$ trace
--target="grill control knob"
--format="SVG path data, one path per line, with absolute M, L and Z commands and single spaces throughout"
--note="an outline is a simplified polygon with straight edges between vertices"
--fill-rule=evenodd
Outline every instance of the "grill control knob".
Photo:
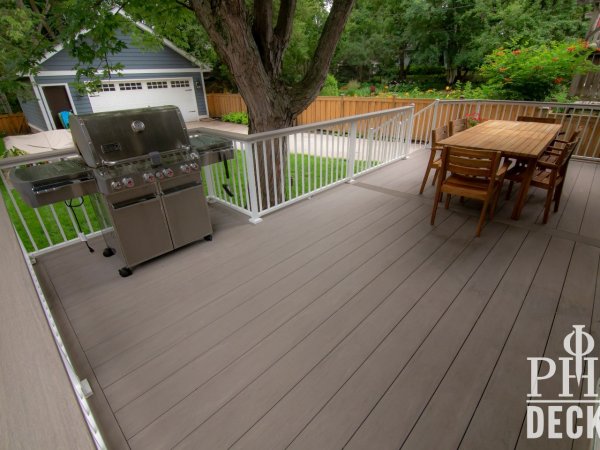
M 150 183 L 154 182 L 156 178 L 154 174 L 149 172 L 150 173 L 145 173 L 143 176 L 143 178 L 145 182 Z
M 159 171 L 158 170 L 155 174 L 156 179 L 159 179 L 160 180 L 164 178 L 164 176 L 163 172 Z
M 194 163 L 189 164 L 189 167 L 193 170 L 198 170 L 199 167 L 197 163 L 193 162 Z
M 173 171 L 171 168 L 165 168 L 167 169 L 163 169 L 162 173 L 167 177 L 172 177 L 174 176 L 174 172 Z
M 113 190 L 119 190 L 123 187 L 122 186 L 121 182 L 117 181 L 112 181 L 110 185 Z
M 180 169 L 182 173 L 186 173 L 186 174 L 191 172 L 191 166 L 187 164 L 184 164 L 180 166 Z
M 134 187 L 135 184 L 133 178 L 129 177 L 125 177 L 122 179 L 122 183 L 124 187 L 130 188 Z
M 193 159 L 199 159 L 199 155 L 196 151 L 192 151 L 190 154 L 190 158 Z

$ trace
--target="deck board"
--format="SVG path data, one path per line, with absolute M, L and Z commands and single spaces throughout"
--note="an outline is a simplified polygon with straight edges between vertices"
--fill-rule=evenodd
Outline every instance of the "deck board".
M 600 257 L 600 215 L 597 208 L 600 183 L 600 166 L 572 160 L 559 209 L 544 227 L 540 222 L 545 192 L 532 189 L 519 222 L 508 219 L 514 199 L 502 200 L 496 221 L 485 226 L 481 239 L 474 237 L 478 203 L 453 201 L 450 210 L 440 209 L 435 228 L 429 225 L 433 189 L 429 183 L 423 195 L 417 195 L 428 153 L 419 151 L 411 157 L 267 216 L 261 225 L 249 225 L 246 218 L 217 204 L 210 207 L 215 233 L 214 242 L 194 244 L 138 267 L 131 278 L 121 279 L 116 272 L 120 261 L 101 257 L 102 240 L 94 240 L 95 254 L 77 244 L 39 257 L 39 273 L 82 375 L 88 378 L 96 393 L 90 398 L 112 448 L 277 449 L 400 448 L 548 448 L 545 441 L 526 441 L 522 434 L 529 369 L 527 356 L 561 356 L 562 338 L 574 323 L 585 323 L 598 336 L 600 288 L 596 287 Z M 573 442 L 563 439 L 556 448 L 569 448 Z
M 525 415 L 525 399 L 530 389 L 529 383 L 530 367 L 526 357 L 543 354 L 560 296 L 574 246 L 572 241 L 552 238 L 534 279 L 521 310 L 517 316 L 513 328 L 478 404 L 472 419 L 462 439 L 460 449 L 503 449 L 515 447 Z

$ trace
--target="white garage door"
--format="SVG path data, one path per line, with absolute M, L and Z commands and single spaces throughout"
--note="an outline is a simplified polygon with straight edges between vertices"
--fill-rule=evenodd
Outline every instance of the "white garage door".
M 119 81 L 107 81 L 102 83 L 102 91 L 89 96 L 93 112 L 100 112 L 156 106 L 173 105 L 179 107 L 185 121 L 193 121 L 198 119 L 198 110 L 193 84 L 193 79 L 189 78 L 172 79 L 127 80 Z

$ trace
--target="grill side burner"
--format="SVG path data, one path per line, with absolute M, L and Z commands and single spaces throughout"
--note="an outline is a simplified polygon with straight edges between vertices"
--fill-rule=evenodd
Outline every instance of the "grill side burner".
M 87 167 L 82 159 L 78 157 L 46 164 L 31 166 L 18 166 L 11 170 L 9 174 L 10 181 L 26 203 L 34 208 L 91 194 L 97 192 L 97 186 L 91 169 Z

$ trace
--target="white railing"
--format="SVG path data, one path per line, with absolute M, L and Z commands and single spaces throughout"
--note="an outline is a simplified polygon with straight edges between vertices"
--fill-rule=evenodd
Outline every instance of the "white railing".
M 204 168 L 204 172 L 209 200 L 221 203 L 250 216 L 253 223 L 260 222 L 262 216 L 347 181 L 372 170 L 407 156 L 410 151 L 414 106 L 410 106 L 346 118 L 250 135 L 243 135 L 201 128 L 194 131 L 223 136 L 234 140 L 234 159 Z
M 447 124 L 453 120 L 471 115 L 483 120 L 516 120 L 518 116 L 554 117 L 561 125 L 561 131 L 569 133 L 581 127 L 583 131 L 581 137 L 581 142 L 576 153 L 576 157 L 599 159 L 600 155 L 600 105 L 541 102 L 509 101 L 479 100 L 437 100 L 415 114 L 415 131 L 412 137 L 415 142 L 419 142 L 422 147 L 429 148 L 432 129 Z
M 32 258 L 52 249 L 59 248 L 100 233 L 102 228 L 93 211 L 92 202 L 97 200 L 93 197 L 84 197 L 80 206 L 69 207 L 62 202 L 34 209 L 25 204 L 19 195 L 14 191 L 8 178 L 8 171 L 12 168 L 22 164 L 34 165 L 43 164 L 77 155 L 76 150 L 70 151 L 53 152 L 50 158 L 48 154 L 42 156 L 30 155 L 0 160 L 0 189 L 5 201 L 11 219 L 23 246 Z
M 72 387 L 96 448 L 103 449 L 107 448 L 87 400 L 87 389 L 89 385 L 84 388 L 83 382 L 78 376 L 69 356 L 32 264 L 34 258 L 42 253 L 62 247 L 97 234 L 99 230 L 93 212 L 84 207 L 75 208 L 73 212 L 64 205 L 56 204 L 37 209 L 30 208 L 12 188 L 7 176 L 8 170 L 21 164 L 44 164 L 51 161 L 76 155 L 76 151 L 53 152 L 52 157 L 31 155 L 0 160 L 0 190 L 10 217 L 18 237 L 21 249 L 36 292 Z M 78 233 L 78 220 L 85 234 Z

